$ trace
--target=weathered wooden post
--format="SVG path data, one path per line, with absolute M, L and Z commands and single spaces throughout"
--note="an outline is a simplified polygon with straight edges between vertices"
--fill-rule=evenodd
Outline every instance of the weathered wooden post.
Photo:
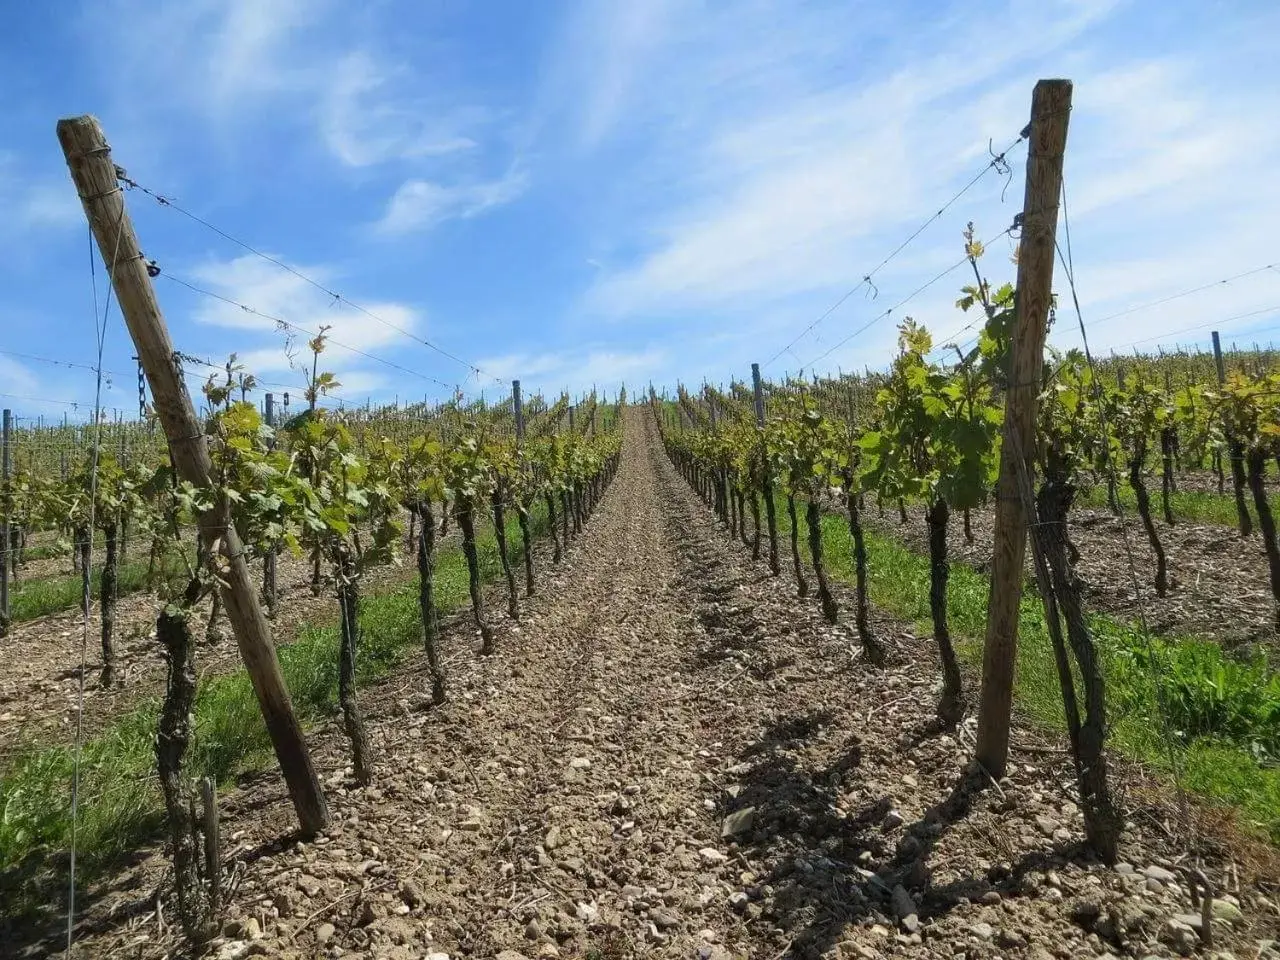
M 179 371 L 172 342 L 157 301 L 104 134 L 96 118 L 88 115 L 60 120 L 56 132 L 92 230 L 111 277 L 116 296 L 150 387 L 155 408 L 166 434 L 177 475 L 201 488 L 212 488 L 212 463 L 205 435 Z M 230 503 L 221 491 L 216 491 L 215 507 L 199 517 L 200 535 L 208 549 L 221 553 L 224 571 L 220 591 L 304 834 L 314 834 L 329 823 L 327 806 L 284 680 L 238 533 L 230 520 Z
M 5 408 L 2 417 L 2 432 L 0 436 L 0 512 L 0 584 L 0 638 L 7 636 L 10 624 L 9 582 L 10 576 L 11 502 L 9 494 L 12 464 L 11 452 L 12 442 L 12 410 Z
M 268 616 L 274 618 L 277 612 L 278 600 L 278 581 L 277 577 L 279 546 L 276 542 L 267 548 L 263 558 L 263 598 L 267 606 Z M 274 429 L 276 425 L 276 411 L 274 394 L 269 392 L 265 394 L 265 424 Z M 269 446 L 273 451 L 276 445 L 276 441 L 273 435 Z
M 1016 308 L 997 492 L 992 569 L 977 732 L 976 758 L 997 780 L 1005 775 L 1008 755 L 1020 604 L 1022 593 L 1028 519 L 1020 493 L 1019 473 L 1024 471 L 1028 482 L 1034 477 L 1035 431 L 1056 246 L 1056 226 L 1073 85 L 1068 80 L 1040 80 L 1033 93 L 1017 277 Z
M 752 363 L 752 374 L 754 408 L 757 425 L 761 432 L 762 485 L 765 504 L 769 543 L 769 564 L 771 572 L 774 576 L 779 575 L 781 570 L 778 552 L 776 511 L 773 493 L 772 478 L 766 440 L 764 435 L 765 411 L 762 381 L 759 363 Z

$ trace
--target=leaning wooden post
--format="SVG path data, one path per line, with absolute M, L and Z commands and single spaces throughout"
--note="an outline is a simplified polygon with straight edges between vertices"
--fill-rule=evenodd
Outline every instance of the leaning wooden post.
M 116 296 L 150 386 L 154 406 L 169 442 L 175 470 L 181 478 L 203 488 L 212 488 L 212 463 L 206 439 L 179 371 L 173 346 L 152 286 L 105 137 L 95 117 L 83 116 L 60 120 L 57 134 L 88 219 L 111 276 Z M 218 490 L 214 508 L 199 517 L 200 535 L 208 549 L 220 552 L 224 568 L 220 592 L 304 833 L 313 834 L 329 823 L 327 806 L 280 669 L 268 625 L 262 611 L 239 535 L 230 521 L 229 501 Z
M 516 434 L 517 441 L 523 441 L 525 434 L 525 428 L 520 380 L 512 380 L 513 409 L 514 413 Z
M 11 517 L 10 479 L 11 475 L 12 417 L 11 410 L 6 408 L 3 412 L 2 429 L 0 436 L 0 515 L 0 588 L 0 638 L 7 636 L 10 624 L 10 607 L 9 598 Z
M 978 717 L 976 759 L 997 780 L 1005 775 L 1008 755 L 1020 604 L 1022 593 L 1028 520 L 1019 488 L 1019 472 L 1025 471 L 1026 483 L 1034 480 L 1035 428 L 1056 248 L 1056 226 L 1072 92 L 1070 80 L 1040 80 L 1033 94 L 1017 277 L 1016 308 L 997 492 L 992 573 L 984 651 L 982 686 Z
M 776 511 L 773 493 L 772 475 L 764 429 L 765 425 L 765 410 L 762 381 L 759 363 L 752 363 L 752 372 L 754 409 L 757 425 L 761 432 L 762 485 L 765 504 L 769 543 L 769 562 L 771 573 L 775 576 L 780 574 L 780 564 L 778 550 Z

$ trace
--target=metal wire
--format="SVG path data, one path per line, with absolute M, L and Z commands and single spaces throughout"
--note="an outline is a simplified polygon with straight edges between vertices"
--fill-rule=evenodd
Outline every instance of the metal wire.
M 1021 133 L 999 154 L 993 154 L 991 160 L 956 193 L 893 250 L 868 273 L 781 349 L 761 365 L 762 370 L 771 365 L 847 301 L 862 286 L 867 285 L 875 290 L 872 278 L 895 258 L 985 176 L 992 168 L 1002 172 L 1007 169 L 1006 154 L 1029 136 L 1029 128 Z
M 118 181 L 133 189 L 137 189 L 156 200 L 159 205 L 173 210 L 201 225 L 233 244 L 289 273 L 331 297 L 335 303 L 344 303 L 378 323 L 409 339 L 425 346 L 444 357 L 464 366 L 478 376 L 484 376 L 498 383 L 505 382 L 481 369 L 476 365 L 401 327 L 379 316 L 277 258 L 271 256 L 179 205 L 175 200 L 152 191 L 128 177 L 122 168 L 116 167 Z
M 68 898 L 66 936 L 66 954 L 69 960 L 73 955 L 77 856 L 77 838 L 85 681 L 91 601 L 90 591 L 85 591 L 82 598 L 82 627 L 80 668 L 77 688 L 76 721 L 74 743 Z M 102 368 L 106 329 L 114 287 L 112 283 L 108 288 L 101 321 L 98 320 L 96 279 L 96 264 L 92 228 L 88 228 L 94 324 L 97 344 L 97 363 L 94 408 L 94 441 L 91 454 L 88 514 L 89 543 L 84 576 L 88 576 L 92 568 L 93 533 L 96 520 L 96 497 L 102 428 L 101 416 Z M 108 273 L 110 280 L 114 277 L 123 232 L 120 228 L 125 214 L 125 206 L 122 201 L 116 228 L 116 241 Z
M 1137 609 L 1140 632 L 1146 648 L 1152 683 L 1155 691 L 1165 745 L 1173 777 L 1181 815 L 1188 830 L 1194 832 L 1194 825 L 1190 822 L 1183 766 L 1175 746 L 1169 718 L 1168 697 L 1160 671 L 1156 664 L 1156 652 L 1143 599 L 1129 524 L 1123 506 L 1117 499 L 1116 512 L 1120 525 L 1131 584 Z M 1071 246 L 1066 180 L 1064 173 L 1061 193 L 1066 253 L 1064 257 L 1062 246 L 1055 241 L 1055 248 L 1066 275 L 1074 309 L 1083 344 L 1083 352 L 1091 373 L 1096 397 L 1101 391 L 1095 362 L 1089 344 L 1076 287 Z M 1109 441 L 1110 431 L 1104 404 L 1099 403 L 1100 428 L 1103 434 L 1102 453 L 1104 466 L 1112 483 L 1118 486 L 1119 480 Z M 1188 834 L 1188 849 L 1195 845 L 1193 838 Z

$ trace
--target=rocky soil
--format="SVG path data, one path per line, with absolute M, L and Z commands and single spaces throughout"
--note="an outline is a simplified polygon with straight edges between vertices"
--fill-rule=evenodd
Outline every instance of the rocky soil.
M 951 735 L 929 733 L 938 688 L 932 643 L 891 620 L 875 620 L 892 658 L 883 671 L 865 665 L 849 625 L 833 626 L 727 537 L 666 461 L 647 412 L 632 409 L 621 469 L 596 515 L 516 623 L 498 617 L 498 654 L 472 656 L 476 638 L 461 617 L 449 625 L 450 700 L 432 708 L 424 663 L 416 661 L 362 694 L 378 765 L 373 786 L 355 787 L 337 723 L 311 736 L 327 785 L 335 825 L 309 843 L 290 838 L 291 810 L 275 772 L 247 778 L 223 797 L 224 838 L 235 891 L 223 933 L 209 948 L 215 958 L 601 958 L 992 958 L 1272 956 L 1280 922 L 1280 871 L 1270 851 L 1228 834 L 1220 817 L 1180 809 L 1136 770 L 1119 769 L 1128 820 L 1122 862 L 1110 869 L 1082 853 L 1072 770 L 1055 737 L 1019 728 L 1010 776 L 996 784 L 970 777 L 972 717 Z M 79 957 L 180 957 L 165 895 L 166 858 L 158 848 L 90 891 L 78 928 Z M 1201 867 L 1215 886 L 1209 948 L 1185 879 L 1189 867 Z M 24 930 L 3 946 L 22 958 L 49 955 L 58 943 Z

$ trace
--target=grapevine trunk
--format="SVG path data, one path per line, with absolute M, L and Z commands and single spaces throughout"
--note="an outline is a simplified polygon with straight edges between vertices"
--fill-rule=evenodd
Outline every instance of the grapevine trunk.
M 930 560 L 930 607 L 935 637 L 938 646 L 943 679 L 943 689 L 938 709 L 938 720 L 946 727 L 954 726 L 961 718 L 964 708 L 962 679 L 955 651 L 950 637 L 947 609 L 947 590 L 950 571 L 948 557 L 947 534 L 950 512 L 949 505 L 941 498 L 930 506 L 927 514 Z

